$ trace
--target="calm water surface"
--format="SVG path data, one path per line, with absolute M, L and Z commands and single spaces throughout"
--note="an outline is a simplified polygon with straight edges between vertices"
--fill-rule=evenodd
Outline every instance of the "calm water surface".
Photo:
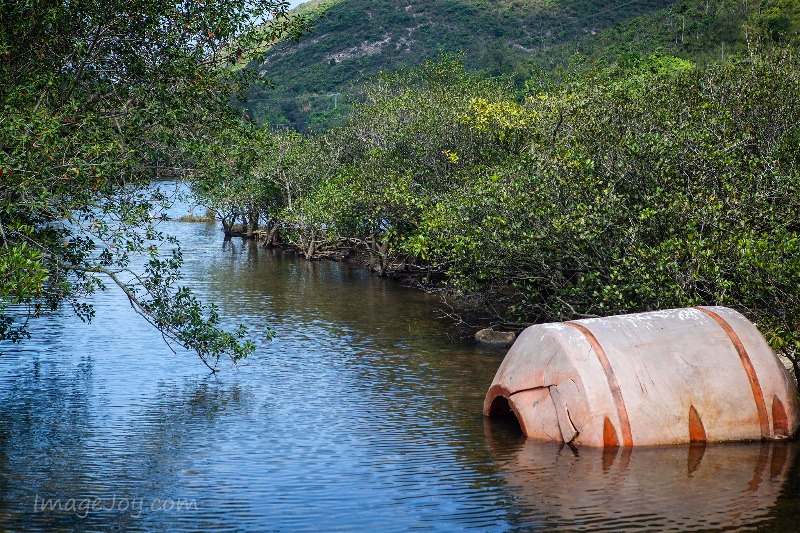
M 449 323 L 437 317 L 437 299 L 339 263 L 310 263 L 237 240 L 224 242 L 218 228 L 164 221 L 162 228 L 180 236 L 186 256 L 186 282 L 207 300 L 217 302 L 225 316 L 259 327 L 269 325 L 279 332 L 242 369 L 210 376 L 196 356 L 183 352 L 174 355 L 115 292 L 96 296 L 97 318 L 89 326 L 65 315 L 38 320 L 34 340 L 20 346 L 4 345 L 0 363 L 0 531 L 387 531 L 432 530 L 524 531 L 800 530 L 800 449 L 796 443 L 643 449 L 613 454 L 526 442 L 513 424 L 482 419 L 482 400 L 504 352 L 477 348 L 452 337 Z

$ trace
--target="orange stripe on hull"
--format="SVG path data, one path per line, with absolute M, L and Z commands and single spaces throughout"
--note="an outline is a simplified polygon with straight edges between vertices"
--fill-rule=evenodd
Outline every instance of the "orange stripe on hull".
M 633 442 L 631 429 L 629 419 L 620 388 L 612 367 L 602 347 L 592 332 L 582 325 L 574 322 L 566 322 L 566 324 L 575 328 L 582 332 L 590 343 L 596 354 L 605 372 L 606 376 L 616 408 L 621 427 L 623 446 L 632 446 Z

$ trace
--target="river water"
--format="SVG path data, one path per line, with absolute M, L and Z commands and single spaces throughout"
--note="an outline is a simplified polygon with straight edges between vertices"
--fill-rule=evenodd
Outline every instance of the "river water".
M 0 531 L 362 531 L 366 530 L 589 531 L 737 530 L 796 531 L 800 528 L 800 448 L 796 443 L 719 445 L 619 451 L 615 454 L 524 441 L 514 423 L 483 420 L 482 399 L 505 352 L 479 348 L 453 337 L 451 324 L 439 317 L 437 298 L 340 263 L 309 262 L 236 239 L 225 242 L 215 226 L 164 221 L 160 228 L 179 236 L 184 247 L 186 283 L 233 321 L 278 331 L 241 369 L 210 375 L 197 357 L 185 352 L 174 354 L 115 291 L 95 296 L 98 317 L 89 325 L 63 314 L 36 320 L 34 339 L 24 344 L 0 346 Z

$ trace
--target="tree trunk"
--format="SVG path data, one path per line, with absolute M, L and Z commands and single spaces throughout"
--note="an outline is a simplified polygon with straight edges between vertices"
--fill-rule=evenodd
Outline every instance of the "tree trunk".
M 316 250 L 316 245 L 315 240 L 316 234 L 316 230 L 312 229 L 310 233 L 309 238 L 305 247 L 304 253 L 306 260 L 311 260 Z
M 388 241 L 380 242 L 377 237 L 373 236 L 371 240 L 369 252 L 370 258 L 370 269 L 377 272 L 380 276 L 384 276 L 388 267 L 389 261 L 389 245 Z
M 221 221 L 223 226 L 223 231 L 226 236 L 231 236 L 233 228 L 235 224 L 238 217 L 238 213 L 233 212 L 229 217 L 224 216 L 220 216 Z
M 278 221 L 274 218 L 272 218 L 267 221 L 266 226 L 267 234 L 264 242 L 264 246 L 269 248 L 273 247 L 277 245 L 277 239 L 279 226 Z
M 259 212 L 255 209 L 253 209 L 248 212 L 249 223 L 247 227 L 247 235 L 249 238 L 253 238 L 254 234 L 258 229 L 259 227 L 258 223 L 259 219 Z

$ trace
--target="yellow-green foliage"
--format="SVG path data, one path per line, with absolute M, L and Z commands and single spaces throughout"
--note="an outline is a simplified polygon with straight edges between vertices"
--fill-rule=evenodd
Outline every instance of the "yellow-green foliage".
M 513 102 L 504 101 L 500 102 L 490 102 L 484 98 L 471 98 L 468 112 L 464 119 L 474 130 L 485 133 L 498 131 L 499 132 L 521 129 L 528 127 L 536 120 L 536 113 Z

